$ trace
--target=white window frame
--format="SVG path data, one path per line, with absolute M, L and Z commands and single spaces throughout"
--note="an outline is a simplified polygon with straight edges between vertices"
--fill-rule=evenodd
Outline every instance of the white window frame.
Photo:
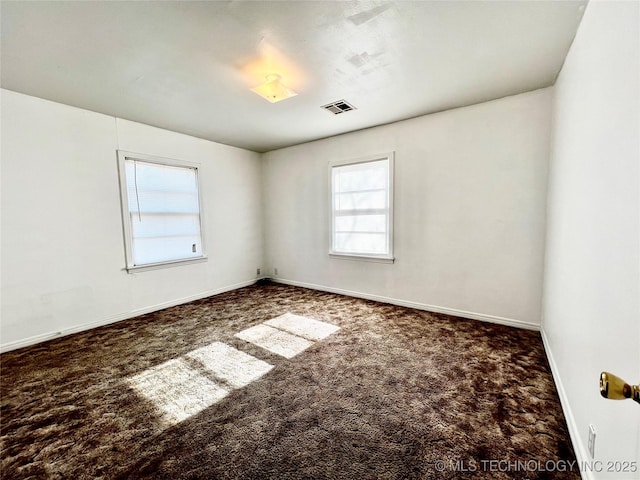
M 203 219 L 204 215 L 200 179 L 200 164 L 192 162 L 119 150 L 117 152 L 123 228 L 125 250 L 126 270 L 130 273 L 135 273 L 177 266 L 204 262 L 208 260 L 205 249 L 205 232 Z M 129 160 L 138 160 L 142 162 L 174 167 L 190 168 L 195 170 L 196 179 L 198 186 L 198 200 L 201 247 L 201 256 L 174 260 L 170 260 L 153 263 L 136 265 L 133 260 L 133 250 L 132 245 L 133 231 L 129 209 L 129 199 L 128 195 L 125 162 Z
M 356 159 L 329 162 L 328 175 L 329 209 L 330 223 L 329 256 L 333 258 L 339 258 L 368 261 L 382 263 L 392 263 L 395 261 L 394 252 L 393 232 L 394 218 L 394 168 L 395 152 L 389 152 L 381 154 L 373 155 Z M 388 175 L 389 187 L 388 196 L 389 196 L 387 233 L 389 250 L 387 254 L 381 254 L 341 252 L 334 250 L 334 232 L 335 226 L 334 203 L 333 180 L 333 168 L 343 166 L 374 162 L 373 161 L 388 160 L 389 170 Z

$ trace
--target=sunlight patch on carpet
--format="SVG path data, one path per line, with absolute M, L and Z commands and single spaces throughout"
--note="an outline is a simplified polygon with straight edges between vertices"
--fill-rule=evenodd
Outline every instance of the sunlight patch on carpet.
M 234 389 L 243 387 L 260 378 L 272 369 L 272 365 L 222 342 L 214 342 L 185 354 L 179 358 L 170 360 L 147 370 L 129 379 L 128 384 L 143 397 L 153 402 L 161 412 L 164 419 L 172 426 L 200 412 L 226 397 Z M 340 330 L 338 326 L 290 313 L 285 314 L 239 332 L 235 336 L 283 357 L 291 359 L 317 342 Z
M 280 316 L 267 321 L 264 324 L 313 341 L 321 340 L 336 332 L 341 327 L 310 318 L 289 313 Z
M 195 370 L 186 362 L 182 359 L 178 358 L 153 367 L 136 376 L 129 379 L 129 384 L 144 397 L 152 401 L 161 411 L 165 420 L 171 425 L 178 423 L 214 404 L 226 396 L 230 391 L 210 380 Z
M 211 344 L 188 353 L 186 357 L 196 360 L 201 363 L 203 367 L 209 371 L 215 376 L 223 380 L 235 388 L 240 388 L 259 378 L 272 369 L 273 366 L 248 354 L 238 350 L 226 344 L 219 342 L 215 342 Z
M 258 379 L 273 368 L 274 366 L 221 342 L 214 342 L 210 344 L 187 353 L 179 358 L 170 360 L 154 367 L 150 368 L 128 380 L 129 385 L 143 397 L 151 401 L 161 412 L 163 418 L 169 426 L 176 424 L 200 412 L 221 400 L 234 389 L 243 387 Z
M 288 358 L 292 358 L 314 344 L 306 339 L 266 325 L 260 324 L 237 333 L 235 336 L 283 357 Z

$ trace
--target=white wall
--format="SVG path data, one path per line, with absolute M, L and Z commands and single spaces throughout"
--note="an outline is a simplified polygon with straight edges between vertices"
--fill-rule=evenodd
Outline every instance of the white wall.
M 255 270 L 262 263 L 261 157 L 255 153 L 7 91 L 2 89 L 2 163 L 1 168 L 2 200 L 2 319 L 0 332 L 3 350 L 49 338 L 58 332 L 67 333 L 125 318 L 255 281 Z M 117 148 L 135 152 L 200 162 L 208 262 L 134 274 L 124 271 L 125 264 L 116 155 Z
M 554 89 L 552 158 L 550 169 L 548 211 L 548 227 L 543 315 L 543 333 L 579 459 L 589 460 L 586 451 L 589 423 L 594 424 L 597 431 L 595 459 L 599 461 L 636 461 L 640 470 L 640 407 L 630 400 L 617 402 L 600 398 L 597 381 L 601 371 L 607 370 L 634 383 L 640 381 L 640 99 L 639 3 L 635 2 L 598 2 L 590 1 L 574 42 Z M 639 473 L 625 475 L 615 472 L 594 472 L 594 478 L 638 478 Z
M 265 229 L 266 259 L 271 276 L 277 267 L 279 280 L 334 291 L 349 291 L 365 296 L 487 320 L 539 327 L 545 229 L 545 207 L 550 124 L 550 91 L 546 89 L 317 141 L 264 154 Z M 356 158 L 395 150 L 395 264 L 384 264 L 329 257 L 328 162 Z

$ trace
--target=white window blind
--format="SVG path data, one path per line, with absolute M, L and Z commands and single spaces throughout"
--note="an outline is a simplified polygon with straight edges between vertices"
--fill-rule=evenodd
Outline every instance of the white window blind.
M 124 170 L 126 193 L 123 201 L 127 225 L 127 267 L 131 268 L 203 258 L 201 223 L 198 181 L 198 171 L 196 167 L 153 162 L 125 155 L 121 160 L 121 166 Z
M 391 174 L 392 159 L 391 155 L 356 163 L 331 165 L 332 214 L 332 238 L 331 253 L 386 258 L 392 258 L 392 195 Z

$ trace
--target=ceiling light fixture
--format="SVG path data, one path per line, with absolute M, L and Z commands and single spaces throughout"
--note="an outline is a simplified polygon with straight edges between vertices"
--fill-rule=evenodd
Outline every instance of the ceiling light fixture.
M 274 103 L 297 95 L 297 92 L 290 89 L 281 83 L 281 76 L 276 74 L 270 74 L 266 76 L 266 82 L 251 89 L 254 92 L 272 103 Z

